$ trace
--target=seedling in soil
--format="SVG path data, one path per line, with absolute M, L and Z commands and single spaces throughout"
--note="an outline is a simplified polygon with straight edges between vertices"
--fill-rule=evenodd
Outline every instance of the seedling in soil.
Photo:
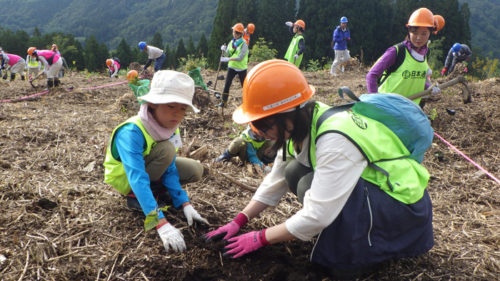
M 150 231 L 148 230 L 152 229 L 158 225 L 159 220 L 158 215 L 159 211 L 165 211 L 170 207 L 168 206 L 164 206 L 166 207 L 158 208 L 150 212 L 146 217 L 144 223 L 145 231 Z

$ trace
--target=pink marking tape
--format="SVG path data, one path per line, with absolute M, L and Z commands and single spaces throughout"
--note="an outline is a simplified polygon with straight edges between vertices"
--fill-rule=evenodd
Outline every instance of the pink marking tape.
M 450 147 L 456 152 L 467 160 L 475 166 L 480 170 L 482 171 L 492 179 L 498 184 L 500 184 L 500 180 L 486 170 L 463 153 L 450 143 L 447 141 L 442 137 L 435 132 L 433 134 Z
M 48 90 L 44 90 L 44 91 L 34 94 L 26 96 L 20 97 L 21 98 L 10 99 L 0 100 L 0 103 L 7 103 L 25 100 L 31 98 L 40 96 L 48 93 L 49 92 Z M 122 81 L 120 82 L 112 83 L 99 86 L 84 88 L 80 88 L 80 90 L 90 90 L 102 88 L 115 86 L 127 83 L 129 81 Z

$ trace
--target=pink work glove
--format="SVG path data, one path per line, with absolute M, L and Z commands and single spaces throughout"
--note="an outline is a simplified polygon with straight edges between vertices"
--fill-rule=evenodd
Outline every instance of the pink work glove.
M 250 232 L 236 237 L 234 237 L 228 240 L 230 243 L 224 248 L 225 250 L 224 256 L 228 255 L 233 254 L 232 258 L 238 258 L 244 255 L 254 251 L 264 246 L 269 245 L 269 242 L 266 240 L 265 235 L 266 229 L 262 229 L 264 230 Z
M 240 229 L 243 226 L 248 222 L 248 219 L 246 215 L 242 213 L 239 213 L 231 222 L 215 230 L 208 233 L 203 236 L 203 237 L 207 243 L 208 242 L 216 240 L 220 238 L 224 235 L 223 240 L 227 240 L 235 235 Z
M 468 68 L 466 66 L 464 69 L 465 74 L 466 73 L 468 73 Z

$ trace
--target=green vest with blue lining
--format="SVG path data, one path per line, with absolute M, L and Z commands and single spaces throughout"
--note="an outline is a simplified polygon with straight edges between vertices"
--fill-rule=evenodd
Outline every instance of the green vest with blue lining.
M 316 166 L 316 142 L 318 138 L 327 133 L 339 133 L 351 141 L 360 151 L 368 163 L 361 176 L 365 180 L 379 186 L 382 190 L 395 199 L 406 204 L 413 204 L 421 199 L 427 186 L 430 175 L 426 169 L 416 161 L 408 157 L 410 152 L 393 132 L 380 122 L 355 113 L 349 110 L 342 111 L 334 114 L 325 119 L 317 126 L 318 120 L 322 114 L 332 107 L 318 102 L 315 108 L 311 126 L 309 152 L 310 165 L 314 170 Z M 292 140 L 288 144 L 288 153 L 293 156 L 294 152 Z
M 130 193 L 131 187 L 128 181 L 123 164 L 117 157 L 118 157 L 116 149 L 114 145 L 114 138 L 117 130 L 126 124 L 131 123 L 137 125 L 143 134 L 145 138 L 146 142 L 146 146 L 143 152 L 143 157 L 144 157 L 150 154 L 151 150 L 157 143 L 150 135 L 145 128 L 139 116 L 135 116 L 130 118 L 118 126 L 114 129 L 110 138 L 109 144 L 107 148 L 105 160 L 103 164 L 105 169 L 104 174 L 104 182 L 109 184 L 119 191 L 121 194 L 126 195 Z M 179 134 L 181 130 L 177 129 L 174 134 Z
M 247 69 L 248 67 L 247 62 L 248 64 L 248 54 L 249 52 L 247 51 L 244 57 L 241 61 L 229 61 L 228 63 L 228 67 L 235 69 Z M 243 40 L 236 49 L 233 48 L 233 44 L 234 38 L 229 44 L 228 48 L 228 52 L 230 56 L 230 58 L 238 58 L 240 55 L 243 44 L 247 44 Z
M 248 128 L 242 133 L 242 137 L 246 142 L 250 142 L 256 150 L 260 149 L 265 143 L 266 142 L 265 138 L 263 141 L 257 141 L 250 137 L 249 132 L 252 129 Z
M 424 91 L 427 72 L 429 68 L 426 55 L 423 62 L 419 62 L 413 58 L 406 47 L 404 47 L 405 54 L 405 58 L 403 62 L 395 71 L 390 74 L 378 90 L 379 93 L 395 93 L 403 96 L 408 97 L 417 93 Z M 415 103 L 419 104 L 421 98 L 413 100 Z

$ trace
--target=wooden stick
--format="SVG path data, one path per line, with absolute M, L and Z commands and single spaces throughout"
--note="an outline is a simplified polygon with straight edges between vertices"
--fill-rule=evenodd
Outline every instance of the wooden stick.
M 254 192 L 258 189 L 255 187 L 250 186 L 240 182 L 228 175 L 224 173 L 218 173 L 223 176 L 233 183 L 244 189 Z
M 456 84 L 461 83 L 466 87 L 468 92 L 469 92 L 467 87 L 466 80 L 463 76 L 459 76 L 457 77 L 444 83 L 438 85 L 440 89 L 444 89 L 448 87 L 452 86 Z M 432 89 L 435 84 L 434 84 L 428 88 L 428 89 L 421 92 L 415 94 L 409 97 L 408 98 L 412 100 L 415 99 L 425 96 L 430 94 Z
M 26 256 L 26 262 L 22 273 L 18 280 L 19 281 L 21 281 L 23 278 L 27 270 L 27 269 L 29 262 L 29 252 L 27 249 Z

